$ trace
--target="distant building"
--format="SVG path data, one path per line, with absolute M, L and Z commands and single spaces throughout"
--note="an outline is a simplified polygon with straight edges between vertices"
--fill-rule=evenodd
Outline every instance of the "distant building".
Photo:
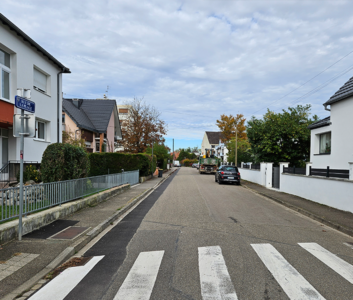
M 215 149 L 219 144 L 220 139 L 223 137 L 223 136 L 222 132 L 214 132 L 206 131 L 203 138 L 201 146 L 201 156 L 205 155 L 205 149 Z
M 115 146 L 114 147 L 115 142 L 120 141 L 122 136 L 118 113 L 115 100 L 101 99 L 63 99 L 63 110 L 62 115 L 63 131 L 65 131 L 77 138 L 82 137 L 85 141 L 86 147 L 88 152 L 114 152 Z
M 124 124 L 124 122 L 128 120 L 130 115 L 131 105 L 117 105 L 117 109 L 119 117 L 122 132 L 124 132 L 124 131 L 126 127 Z M 115 151 L 124 151 L 123 143 L 121 139 L 116 145 Z M 123 137 L 122 138 L 123 140 Z

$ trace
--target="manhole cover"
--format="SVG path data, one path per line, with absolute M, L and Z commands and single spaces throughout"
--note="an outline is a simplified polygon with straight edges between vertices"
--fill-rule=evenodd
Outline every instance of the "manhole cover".
M 77 227 L 71 226 L 73 227 L 68 227 L 68 228 L 50 237 L 50 239 L 72 239 L 76 237 L 82 233 L 90 227 Z

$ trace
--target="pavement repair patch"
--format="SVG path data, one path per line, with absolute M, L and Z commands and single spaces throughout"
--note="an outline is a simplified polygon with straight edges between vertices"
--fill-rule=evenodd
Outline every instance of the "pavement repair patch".
M 50 224 L 43 227 L 30 233 L 25 235 L 25 238 L 44 239 L 46 239 L 60 232 L 65 229 L 78 223 L 80 221 L 70 220 L 60 220 L 60 219 L 55 221 Z
M 11 275 L 15 272 L 21 268 L 26 265 L 37 257 L 39 256 L 39 254 L 21 253 L 17 253 L 13 255 L 13 257 L 8 260 L 4 262 L 0 262 L 0 281 Z
M 66 240 L 68 239 L 72 239 L 76 237 L 81 234 L 89 228 L 90 227 L 76 227 L 72 226 L 50 237 L 49 239 L 62 239 Z

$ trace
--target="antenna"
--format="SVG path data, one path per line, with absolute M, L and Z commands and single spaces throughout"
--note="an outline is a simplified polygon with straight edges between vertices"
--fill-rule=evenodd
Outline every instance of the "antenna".
M 108 85 L 104 95 L 104 99 L 110 98 L 109 97 L 108 95 L 109 91 L 109 85 Z

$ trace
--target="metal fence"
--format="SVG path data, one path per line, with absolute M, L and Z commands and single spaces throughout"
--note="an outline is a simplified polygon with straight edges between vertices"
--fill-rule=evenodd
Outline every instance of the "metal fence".
M 98 176 L 72 180 L 24 186 L 23 191 L 23 214 L 26 215 L 26 214 L 41 210 L 83 197 L 124 184 L 128 183 L 131 185 L 139 183 L 139 172 L 137 169 L 136 171 L 132 171 L 114 174 Z M 19 201 L 20 187 L 12 187 L 14 188 L 0 189 L 0 222 L 19 216 Z
M 311 176 L 320 176 L 327 177 L 340 178 L 349 179 L 349 170 L 339 169 L 330 169 L 329 166 L 325 169 L 313 168 L 310 165 L 309 174 Z
M 295 166 L 293 167 L 284 167 L 283 169 L 283 173 L 295 174 L 306 175 L 306 168 L 296 168 Z

